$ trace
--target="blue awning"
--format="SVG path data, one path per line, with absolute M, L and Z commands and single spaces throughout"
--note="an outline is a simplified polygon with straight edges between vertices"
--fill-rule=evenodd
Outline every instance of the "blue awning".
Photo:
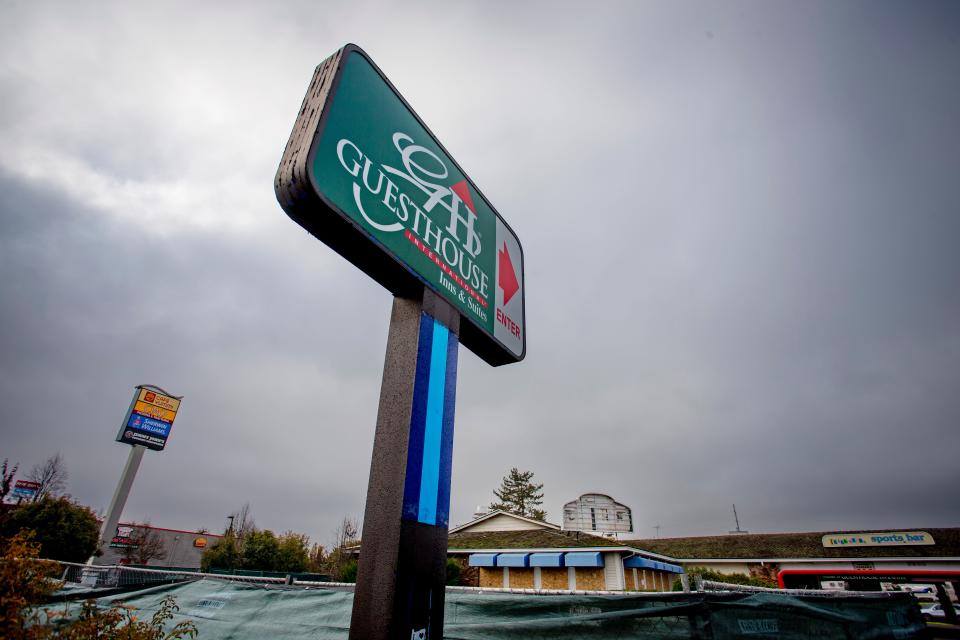
M 603 562 L 600 552 L 571 552 L 565 554 L 565 563 L 567 567 L 603 567 Z
M 501 567 L 529 567 L 529 553 L 500 553 L 496 559 L 496 566 Z
M 555 553 L 551 552 L 549 553 L 535 553 L 531 554 L 529 564 L 532 567 L 564 567 L 564 554 L 557 552 Z
M 650 569 L 655 569 L 657 562 L 637 556 L 628 557 L 624 562 L 624 568 Z
M 683 567 L 676 565 L 652 560 L 638 556 L 634 556 L 624 560 L 624 567 L 629 568 L 646 569 L 662 571 L 674 573 L 684 573 Z
M 496 559 L 498 554 L 492 553 L 474 553 L 469 556 L 469 566 L 478 567 L 492 567 L 496 566 Z

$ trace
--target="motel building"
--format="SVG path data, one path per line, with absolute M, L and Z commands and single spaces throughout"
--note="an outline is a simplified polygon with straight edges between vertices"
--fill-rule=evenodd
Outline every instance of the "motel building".
M 464 585 L 495 589 L 564 590 L 595 591 L 670 591 L 676 578 L 683 573 L 683 568 L 673 558 L 612 539 L 577 531 L 563 531 L 560 526 L 519 516 L 501 511 L 493 511 L 449 531 L 448 557 L 456 559 L 463 568 Z

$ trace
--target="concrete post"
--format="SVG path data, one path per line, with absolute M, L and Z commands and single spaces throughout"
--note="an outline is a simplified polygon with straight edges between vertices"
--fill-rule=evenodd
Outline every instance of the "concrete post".
M 937 582 L 935 585 L 939 603 L 940 603 L 945 615 L 945 620 L 947 623 L 955 625 L 959 623 L 958 616 L 949 597 L 946 592 L 943 582 Z
M 395 297 L 391 317 L 364 518 L 358 574 L 349 636 L 351 640 L 442 639 L 446 568 L 447 538 L 459 326 L 459 312 L 427 289 L 421 301 Z

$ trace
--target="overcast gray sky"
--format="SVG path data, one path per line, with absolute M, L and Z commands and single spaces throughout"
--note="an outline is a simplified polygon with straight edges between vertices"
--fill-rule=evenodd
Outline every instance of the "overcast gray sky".
M 960 4 L 953 2 L 604 2 L 224 3 L 3 2 L 0 10 L 0 455 L 27 468 L 60 450 L 66 459 L 74 498 L 105 510 L 129 449 L 113 441 L 136 383 L 154 383 L 185 397 L 166 452 L 147 452 L 123 518 L 173 528 L 222 530 L 228 513 L 248 501 L 259 526 L 328 541 L 339 518 L 363 512 L 391 296 L 288 219 L 276 202 L 271 181 L 315 65 L 344 44 L 355 41 L 370 54 L 520 236 L 526 259 L 528 359 L 496 370 L 461 348 L 450 519 L 463 523 L 512 465 L 533 471 L 545 486 L 547 514 L 557 522 L 563 503 L 591 490 L 608 493 L 634 509 L 637 537 L 721 533 L 733 528 L 731 502 L 751 532 L 960 526 L 960 109 Z

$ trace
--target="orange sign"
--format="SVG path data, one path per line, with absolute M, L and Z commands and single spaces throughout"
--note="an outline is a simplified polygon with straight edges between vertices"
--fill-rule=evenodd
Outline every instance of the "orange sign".
M 166 410 L 171 411 L 174 415 L 179 407 L 181 401 L 176 398 L 172 397 L 147 389 L 141 389 L 138 398 L 139 402 L 147 403 Z
M 202 537 L 201 537 L 194 540 L 193 546 L 198 548 L 202 548 L 206 547 L 207 543 L 206 539 Z
M 158 406 L 141 401 L 136 401 L 133 411 L 142 415 L 166 422 L 173 423 L 176 413 L 175 412 Z

